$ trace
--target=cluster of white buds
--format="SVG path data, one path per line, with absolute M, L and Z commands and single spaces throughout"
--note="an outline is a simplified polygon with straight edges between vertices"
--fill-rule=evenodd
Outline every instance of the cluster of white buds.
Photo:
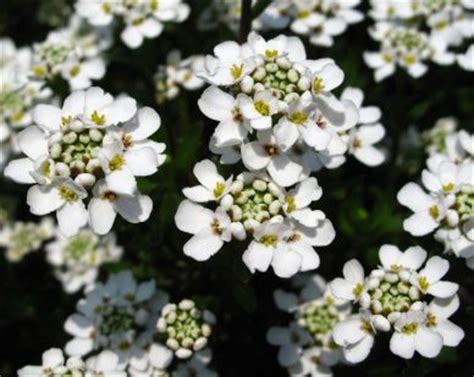
M 117 213 L 130 222 L 135 223 L 146 221 L 150 215 L 153 204 L 149 197 L 140 194 L 137 187 L 136 176 L 148 176 L 155 173 L 164 160 L 165 145 L 148 139 L 161 125 L 161 118 L 152 108 L 144 107 L 137 111 L 136 101 L 129 97 L 114 98 L 100 88 L 94 87 L 84 91 L 76 91 L 66 98 L 61 109 L 52 105 L 39 105 L 35 108 L 33 116 L 36 125 L 28 127 L 17 136 L 19 147 L 27 157 L 11 161 L 5 169 L 5 175 L 19 183 L 35 185 L 29 189 L 27 201 L 33 214 L 42 215 L 56 211 L 60 231 L 66 236 L 72 236 L 88 223 L 96 233 L 107 234 L 113 226 Z M 83 202 L 91 193 L 93 198 L 89 200 L 87 211 Z
M 175 98 L 179 95 L 181 88 L 191 91 L 199 89 L 204 85 L 204 81 L 196 76 L 194 72 L 202 70 L 204 63 L 204 57 L 201 55 L 194 55 L 184 59 L 181 58 L 181 54 L 179 50 L 173 50 L 168 54 L 166 65 L 160 65 L 158 68 L 154 78 L 156 93 L 156 100 L 159 105 L 167 101 Z
M 64 291 L 68 293 L 72 293 L 76 292 L 82 288 L 92 289 L 99 274 L 99 268 L 104 264 L 118 261 L 122 255 L 123 249 L 116 244 L 115 234 L 111 233 L 103 237 L 99 236 L 89 229 L 83 229 L 76 235 L 69 238 L 64 238 L 58 231 L 55 240 L 47 244 L 45 248 L 47 261 L 54 267 L 54 275 L 61 281 Z
M 413 0 L 400 2 L 372 0 L 370 13 L 376 24 L 369 30 L 372 38 L 382 44 L 379 52 L 365 52 L 364 57 L 367 64 L 375 70 L 375 81 L 380 81 L 393 74 L 397 66 L 403 67 L 412 77 L 417 78 L 425 74 L 428 68 L 427 63 L 432 62 L 442 65 L 450 65 L 457 61 L 460 66 L 467 70 L 474 70 L 474 63 L 468 59 L 472 56 L 474 48 L 470 48 L 465 54 L 452 52 L 451 48 L 460 46 L 464 40 L 474 36 L 472 25 L 473 15 L 470 11 L 473 7 L 472 2 L 454 0 L 438 2 Z
M 160 317 L 157 322 L 157 329 L 159 334 L 163 337 L 163 341 L 169 349 L 173 350 L 176 356 L 181 359 L 186 359 L 191 357 L 194 353 L 202 350 L 208 345 L 208 341 L 212 331 L 212 327 L 216 321 L 214 314 L 207 310 L 201 310 L 197 308 L 194 301 L 188 299 L 184 299 L 177 304 L 168 304 L 163 307 Z
M 313 270 L 319 266 L 319 257 L 313 246 L 325 246 L 331 243 L 335 236 L 334 228 L 322 211 L 310 209 L 311 203 L 318 200 L 323 195 L 316 178 L 307 178 L 290 190 L 280 187 L 264 172 L 251 173 L 247 172 L 241 174 L 236 178 L 231 177 L 226 180 L 218 173 L 215 165 L 209 160 L 204 160 L 194 166 L 194 173 L 201 185 L 183 189 L 183 192 L 188 199 L 180 204 L 175 217 L 177 228 L 194 236 L 184 245 L 184 253 L 199 261 L 207 260 L 219 250 L 224 243 L 232 240 L 243 241 L 250 237 L 251 239 L 242 257 L 244 262 L 251 272 L 267 270 L 271 265 L 278 276 L 287 278 L 301 271 Z M 197 203 L 210 202 L 211 210 Z
M 404 229 L 414 236 L 423 236 L 435 231 L 434 238 L 445 245 L 445 250 L 465 259 L 468 266 L 474 269 L 474 135 L 464 130 L 456 131 L 457 124 L 454 119 L 441 119 L 432 130 L 424 136 L 428 143 L 427 150 L 430 155 L 427 161 L 427 169 L 423 170 L 421 177 L 423 187 L 413 182 L 407 184 L 398 192 L 398 202 L 415 213 L 404 221 Z
M 331 291 L 336 298 L 351 300 L 358 305 L 357 313 L 334 327 L 333 336 L 336 343 L 341 346 L 345 357 L 349 362 L 356 363 L 365 359 L 373 346 L 375 337 L 378 332 L 392 332 L 390 347 L 391 352 L 403 358 L 412 358 L 415 351 L 428 358 L 436 357 L 444 346 L 456 347 L 464 336 L 463 330 L 449 321 L 449 317 L 458 309 L 459 301 L 457 296 L 458 284 L 441 280 L 449 269 L 449 262 L 437 256 L 431 257 L 422 268 L 427 256 L 427 252 L 418 247 L 412 247 L 402 252 L 394 245 L 385 245 L 380 248 L 379 257 L 382 265 L 365 277 L 363 268 L 357 260 L 351 260 L 344 265 L 343 273 L 344 277 L 335 279 L 330 285 Z M 431 301 L 430 296 L 434 297 Z
M 117 1 L 103 0 L 94 1 L 84 0 L 77 0 L 76 5 L 77 14 L 87 20 L 91 25 L 98 26 L 107 26 L 112 27 L 114 21 L 119 19 L 125 24 L 125 28 L 121 31 L 121 40 L 130 48 L 137 48 L 143 44 L 144 40 L 158 37 L 162 32 L 166 23 L 180 23 L 186 20 L 190 12 L 190 7 L 181 0 L 169 0 L 165 1 L 153 0 L 148 1 L 128 0 L 121 0 Z
M 303 376 L 317 374 L 319 372 L 325 375 L 330 375 L 330 367 L 339 362 L 343 362 L 342 354 L 338 346 L 334 343 L 332 332 L 335 325 L 348 318 L 351 312 L 351 304 L 346 300 L 339 300 L 334 297 L 328 288 L 326 283 L 322 277 L 318 275 L 295 278 L 294 285 L 302 289 L 299 295 L 281 290 L 274 291 L 274 297 L 278 308 L 293 315 L 294 319 L 288 327 L 271 327 L 267 334 L 267 339 L 270 344 L 280 347 L 278 358 L 280 365 L 287 368 L 290 373 Z
M 0 247 L 5 249 L 5 255 L 8 261 L 13 262 L 20 262 L 27 255 L 41 248 L 44 242 L 52 237 L 54 233 L 54 225 L 51 218 L 43 218 L 40 223 L 26 222 L 16 221 L 12 222 L 8 222 L 4 225 L 0 227 Z
M 96 30 L 84 25 L 79 17 L 72 17 L 67 28 L 52 31 L 43 43 L 38 43 L 33 46 L 33 52 L 31 73 L 34 78 L 42 80 L 51 80 L 57 76 L 61 77 L 68 82 L 71 90 L 85 89 L 91 86 L 93 80 L 100 80 L 105 74 L 106 68 L 103 56 L 104 51 L 110 46 L 110 36 L 101 31 Z
M 287 187 L 296 184 L 324 166 L 330 168 L 340 166 L 345 160 L 345 154 L 353 154 L 365 164 L 372 166 L 382 163 L 385 156 L 372 146 L 384 137 L 384 128 L 378 122 L 382 114 L 378 108 L 362 108 L 363 93 L 355 88 L 347 88 L 339 100 L 331 92 L 343 82 L 344 72 L 330 59 L 307 60 L 304 46 L 300 39 L 282 35 L 267 41 L 255 33 L 250 33 L 247 43 L 240 45 L 231 41 L 223 42 L 214 48 L 214 56 L 208 56 L 205 61 L 205 70 L 197 75 L 214 85 L 204 91 L 198 103 L 202 112 L 208 117 L 219 122 L 210 141 L 211 152 L 221 155 L 221 163 L 232 164 L 241 160 L 249 171 L 265 170 L 279 186 Z

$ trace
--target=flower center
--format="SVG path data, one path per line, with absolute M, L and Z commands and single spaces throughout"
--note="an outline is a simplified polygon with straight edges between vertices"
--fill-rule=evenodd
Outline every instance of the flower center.
M 332 330 L 334 326 L 339 320 L 338 309 L 332 304 L 323 300 L 317 300 L 304 307 L 299 313 L 298 323 L 310 333 L 317 345 L 321 346 L 328 342 L 328 335 Z
M 100 326 L 100 331 L 102 335 L 109 336 L 117 334 L 122 334 L 128 331 L 133 329 L 134 325 L 134 317 L 129 308 L 112 307 L 108 313 L 103 316 L 103 321 Z
M 90 253 L 94 250 L 96 246 L 98 241 L 96 237 L 92 234 L 88 233 L 81 233 L 69 240 L 69 242 L 64 251 L 66 259 L 75 261 L 79 261 L 85 259 L 84 257 Z
M 459 215 L 461 222 L 466 221 L 470 218 L 474 217 L 474 186 L 466 185 L 461 188 L 460 192 L 456 196 L 455 207 Z
M 416 322 L 412 322 L 406 324 L 402 327 L 401 332 L 408 335 L 415 334 L 417 333 L 419 326 L 420 325 Z

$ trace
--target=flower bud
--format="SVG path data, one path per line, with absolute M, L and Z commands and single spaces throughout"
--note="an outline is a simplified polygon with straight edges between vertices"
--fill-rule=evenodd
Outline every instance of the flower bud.
M 292 83 L 296 83 L 299 82 L 300 78 L 298 72 L 296 70 L 292 69 L 290 69 L 287 73 L 288 80 Z
M 194 308 L 195 306 L 194 302 L 191 300 L 187 299 L 183 299 L 178 305 L 178 307 L 179 309 L 188 311 Z
M 192 356 L 192 351 L 188 349 L 184 348 L 179 348 L 175 353 L 177 357 L 177 358 L 182 359 L 186 359 Z
M 384 277 L 384 280 L 392 284 L 398 282 L 399 278 L 398 274 L 390 272 L 387 272 Z
M 284 69 L 287 70 L 290 68 L 291 68 L 292 64 L 290 60 L 286 57 L 279 57 L 276 59 L 276 63 L 279 67 Z
M 371 304 L 371 308 L 372 312 L 377 314 L 382 312 L 383 310 L 383 308 L 381 302 L 377 300 L 373 300 Z
M 77 134 L 75 132 L 71 131 L 69 132 L 68 132 L 63 135 L 63 139 L 62 139 L 64 143 L 68 144 L 72 144 L 72 143 L 76 142 L 77 138 Z
M 281 204 L 278 200 L 274 200 L 269 206 L 269 211 L 271 215 L 276 215 L 280 212 L 281 208 Z
M 284 97 L 284 101 L 288 103 L 290 103 L 299 99 L 299 95 L 296 93 L 289 93 Z
M 62 152 L 62 148 L 60 144 L 59 143 L 55 143 L 50 146 L 50 154 L 51 158 L 56 159 L 58 159 L 60 156 Z
M 194 342 L 193 346 L 193 350 L 195 351 L 199 351 L 203 349 L 207 346 L 208 342 L 207 338 L 203 337 L 200 337 Z
M 243 214 L 242 210 L 239 206 L 235 205 L 234 204 L 231 208 L 231 214 L 232 220 L 233 222 L 237 222 L 241 220 L 243 216 Z
M 251 93 L 251 92 L 253 89 L 254 84 L 254 80 L 253 78 L 249 76 L 245 76 L 240 83 L 240 88 L 243 93 Z
M 244 222 L 244 228 L 248 231 L 253 232 L 260 224 L 261 226 L 260 222 L 257 221 L 253 219 L 249 219 Z
M 390 323 L 393 324 L 400 318 L 401 314 L 400 312 L 390 312 L 392 313 L 388 314 L 387 318 Z
M 257 179 L 253 181 L 252 186 L 256 191 L 265 191 L 267 188 L 267 184 L 266 182 L 262 180 Z
M 390 330 L 391 326 L 391 325 L 388 319 L 381 315 L 376 315 L 372 317 L 373 324 L 374 326 L 378 331 L 387 332 Z
M 179 344 L 177 340 L 173 338 L 168 338 L 166 342 L 166 346 L 171 349 L 176 351 L 177 350 L 180 348 Z
M 239 180 L 236 180 L 231 184 L 230 191 L 233 195 L 237 194 L 243 190 L 244 185 L 242 181 L 238 179 Z
M 266 70 L 262 67 L 257 67 L 254 72 L 252 76 L 253 76 L 254 80 L 259 81 L 260 81 L 264 79 L 266 75 Z
M 238 222 L 232 222 L 231 225 L 231 230 L 232 236 L 236 239 L 241 241 L 245 240 L 246 236 L 247 235 L 244 227 L 242 223 Z
M 99 142 L 102 140 L 103 136 L 102 132 L 100 130 L 96 129 L 90 129 L 89 132 L 89 136 L 91 140 L 95 142 Z
M 87 189 L 91 188 L 95 183 L 96 181 L 96 179 L 94 175 L 87 173 L 80 173 L 74 180 L 75 182 L 81 186 Z
M 410 287 L 408 295 L 413 300 L 418 300 L 420 297 L 420 293 L 417 287 L 413 286 L 411 287 Z
M 68 165 L 64 163 L 60 162 L 59 162 L 55 164 L 55 169 L 56 175 L 64 177 L 69 177 L 70 175 L 70 169 Z
M 275 73 L 277 72 L 279 68 L 277 64 L 273 63 L 267 63 L 265 66 L 265 70 L 270 73 Z
M 446 215 L 446 219 L 448 224 L 450 227 L 454 227 L 458 226 L 459 222 L 459 216 L 457 212 L 453 210 L 448 210 Z
M 268 189 L 275 197 L 279 197 L 281 193 L 281 189 L 275 184 L 273 182 L 269 182 L 271 183 L 268 183 Z
M 408 282 L 409 281 L 411 277 L 411 273 L 407 270 L 402 270 L 398 272 L 398 273 L 400 280 L 404 282 Z
M 228 194 L 227 194 L 221 199 L 220 204 L 220 205 L 224 210 L 225 211 L 229 211 L 233 205 L 234 200 L 233 199 L 232 195 Z
M 378 278 L 370 277 L 367 284 L 369 289 L 373 289 L 378 288 L 380 284 L 380 280 Z
M 363 308 L 367 308 L 369 307 L 371 302 L 371 298 L 369 294 L 366 291 L 364 294 L 363 293 L 359 299 L 359 303 Z
M 297 86 L 300 91 L 306 91 L 310 89 L 311 85 L 311 81 L 308 77 L 302 76 L 298 81 Z
M 85 128 L 84 123 L 80 121 L 76 119 L 76 120 L 73 121 L 69 126 L 70 129 L 75 132 L 78 133 L 82 132 Z

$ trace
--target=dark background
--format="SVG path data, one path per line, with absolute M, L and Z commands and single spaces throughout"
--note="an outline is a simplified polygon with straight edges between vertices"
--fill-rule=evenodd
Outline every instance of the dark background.
M 242 251 L 228 244 L 207 263 L 200 263 L 183 256 L 182 246 L 189 236 L 176 230 L 173 219 L 177 206 L 182 199 L 181 189 L 195 183 L 191 167 L 203 158 L 213 158 L 206 146 L 215 124 L 200 113 L 196 103 L 200 93 L 183 92 L 173 101 L 157 106 L 154 99 L 153 75 L 158 64 L 165 63 L 167 53 L 174 48 L 182 49 L 183 55 L 210 53 L 215 44 L 235 37 L 224 25 L 212 32 L 196 32 L 195 19 L 208 1 L 187 1 L 192 7 L 192 14 L 185 23 L 167 26 L 165 31 L 158 39 L 148 40 L 137 51 L 126 48 L 118 38 L 108 54 L 110 61 L 106 77 L 96 84 L 115 95 L 125 91 L 144 105 L 153 106 L 162 116 L 162 127 L 155 139 L 166 142 L 169 159 L 156 175 L 140 181 L 141 190 L 152 197 L 156 207 L 149 221 L 135 226 L 119 220 L 114 227 L 119 243 L 126 248 L 122 262 L 104 267 L 102 275 L 125 268 L 131 268 L 138 279 L 156 278 L 157 286 L 168 291 L 174 300 L 191 297 L 207 304 L 217 314 L 219 322 L 213 340 L 214 366 L 223 377 L 275 377 L 288 375 L 276 362 L 277 348 L 266 344 L 265 333 L 271 325 L 286 325 L 290 318 L 275 307 L 271 294 L 278 287 L 289 287 L 289 282 L 278 278 L 271 272 L 251 276 L 241 261 Z M 421 245 L 432 254 L 442 253 L 442 245 L 432 240 L 432 235 L 416 239 L 403 231 L 402 220 L 410 214 L 396 202 L 396 193 L 408 180 L 416 180 L 424 164 L 425 156 L 422 148 L 402 148 L 401 137 L 412 124 L 419 130 L 430 129 L 438 118 L 452 115 L 459 119 L 461 127 L 474 132 L 474 76 L 455 65 L 448 67 L 431 66 L 424 78 L 414 80 L 401 71 L 378 85 L 372 80 L 372 72 L 362 61 L 362 52 L 378 48 L 366 33 L 370 20 L 353 26 L 328 49 L 311 46 L 305 41 L 309 58 L 333 57 L 346 73 L 345 85 L 358 86 L 364 90 L 367 104 L 379 106 L 383 112 L 382 122 L 388 130 L 384 143 L 390 154 L 388 161 L 378 168 L 367 168 L 353 159 L 337 170 L 320 172 L 316 175 L 325 193 L 318 203 L 335 225 L 337 238 L 330 246 L 320 249 L 321 267 L 317 272 L 329 280 L 341 274 L 342 264 L 351 258 L 358 258 L 368 271 L 378 264 L 378 248 L 385 243 L 394 243 L 402 249 L 414 245 Z M 82 294 L 66 296 L 52 274 L 41 251 L 28 256 L 20 264 L 11 264 L 0 256 L 0 375 L 13 376 L 18 368 L 28 364 L 39 364 L 42 352 L 51 347 L 62 347 L 69 338 L 61 327 Z M 460 284 L 461 306 L 453 319 L 467 334 L 458 349 L 445 348 L 438 358 L 430 360 L 419 357 L 406 361 L 392 355 L 388 348 L 388 339 L 379 336 L 369 358 L 355 367 L 339 366 L 334 368 L 335 376 L 472 376 L 474 372 L 474 272 L 466 267 L 463 259 L 450 258 L 451 268 L 447 278 Z M 71 10 L 71 0 L 10 0 L 0 4 L 0 35 L 11 37 L 19 47 L 42 41 L 48 31 L 65 23 Z M 26 188 L 0 181 L 1 205 L 15 205 L 15 219 L 34 220 L 25 203 Z M 54 86 L 58 95 L 64 97 L 67 93 L 63 84 Z M 271 31 L 266 37 L 279 34 Z

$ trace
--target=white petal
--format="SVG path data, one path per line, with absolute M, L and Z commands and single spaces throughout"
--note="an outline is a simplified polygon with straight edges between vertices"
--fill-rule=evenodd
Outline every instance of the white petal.
M 350 318 L 336 324 L 333 329 L 333 337 L 335 342 L 339 345 L 344 347 L 349 345 L 353 345 L 359 343 L 363 338 L 368 337 L 368 334 L 362 329 L 361 324 L 361 320 L 358 316 L 353 318 Z
M 343 275 L 345 278 L 347 280 L 354 283 L 362 282 L 364 279 L 364 271 L 362 265 L 355 259 L 349 260 L 351 261 L 346 262 L 343 268 Z
M 77 201 L 73 202 L 66 202 L 57 212 L 57 219 L 59 228 L 62 234 L 67 237 L 73 236 L 79 232 L 80 228 L 86 225 L 88 221 L 88 213 L 82 201 Z
M 458 346 L 461 341 L 464 337 L 465 334 L 462 328 L 461 328 L 455 324 L 448 320 L 440 320 L 434 330 L 440 334 L 443 339 L 443 343 L 445 346 L 454 347 Z
M 138 176 L 148 176 L 154 174 L 157 170 L 159 165 L 157 156 L 153 148 L 147 147 L 127 151 L 124 155 L 126 162 L 128 168 L 129 168 L 133 175 Z
M 201 230 L 201 229 L 209 227 L 210 224 L 214 218 L 214 214 L 211 210 L 192 202 L 188 200 L 184 200 L 179 206 L 175 215 L 175 222 L 178 229 L 184 232 L 195 234 Z
M 299 356 L 299 351 L 298 347 L 292 344 L 288 344 L 283 346 L 279 349 L 278 356 L 278 361 L 282 366 L 287 367 L 293 364 L 298 360 Z
M 396 355 L 406 359 L 410 359 L 413 357 L 416 345 L 415 336 L 411 335 L 407 335 L 402 333 L 395 332 L 392 336 L 390 340 L 390 349 L 392 353 Z
M 330 288 L 333 294 L 336 298 L 347 300 L 353 300 L 354 298 L 354 294 L 353 292 L 354 288 L 354 284 L 350 283 L 347 281 L 341 278 L 335 278 L 330 284 Z
M 436 297 L 443 298 L 447 298 L 451 297 L 456 294 L 459 288 L 459 285 L 455 283 L 446 281 L 441 281 L 431 285 L 430 285 L 427 291 L 430 294 Z
M 441 335 L 430 330 L 424 327 L 420 327 L 416 335 L 416 349 L 418 353 L 423 356 L 429 358 L 433 358 L 437 356 L 440 352 L 442 348 L 443 344 L 443 339 Z
M 384 268 L 390 270 L 393 266 L 397 266 L 399 263 L 402 253 L 396 246 L 392 245 L 384 245 L 380 248 L 379 255 L 380 261 L 381 261 Z
M 185 244 L 183 249 L 185 254 L 186 255 L 193 258 L 198 261 L 203 261 L 207 260 L 221 249 L 224 243 L 222 239 L 209 228 L 204 228 L 198 232 Z
M 370 146 L 361 146 L 363 147 L 356 148 L 353 153 L 356 158 L 361 162 L 368 166 L 377 166 L 383 163 L 385 159 L 384 153 L 374 147 Z
M 64 363 L 64 358 L 63 354 L 61 350 L 56 348 L 53 348 L 43 353 L 42 358 L 42 364 L 43 368 L 49 368 L 54 370 L 54 369 L 63 365 Z
M 399 261 L 402 266 L 411 270 L 418 270 L 422 265 L 426 259 L 427 255 L 426 251 L 420 247 L 410 247 L 404 252 Z
M 270 163 L 270 158 L 265 151 L 262 145 L 258 141 L 254 141 L 247 144 L 242 145 L 241 149 L 242 159 L 245 166 L 250 170 L 259 170 L 264 168 Z
M 35 180 L 30 173 L 30 172 L 34 171 L 34 164 L 32 160 L 28 158 L 22 158 L 10 161 L 4 170 L 4 175 L 18 183 L 25 184 L 33 184 L 37 182 Z
M 291 342 L 291 334 L 289 329 L 285 327 L 271 327 L 268 331 L 266 337 L 268 343 L 272 345 L 279 346 L 281 346 L 287 344 Z
M 137 108 L 136 102 L 133 98 L 127 97 L 123 97 L 117 99 L 112 103 L 106 106 L 100 110 L 106 117 L 106 123 L 109 125 L 116 125 L 119 123 L 127 122 L 136 114 Z
M 75 116 L 83 113 L 85 109 L 85 91 L 75 91 L 68 96 L 64 101 L 62 109 L 62 116 L 70 116 L 74 117 Z
M 217 87 L 211 86 L 203 92 L 202 96 L 198 101 L 198 105 L 201 111 L 209 118 L 218 121 L 220 121 L 232 119 L 232 111 L 235 105 L 234 106 L 235 99 L 230 94 L 226 93 Z
M 347 347 L 343 350 L 345 359 L 352 363 L 359 363 L 367 358 L 374 344 L 374 337 L 369 335 L 364 337 L 361 341 Z
M 78 356 L 80 357 L 85 355 L 90 352 L 93 348 L 93 339 L 89 338 L 75 338 L 65 344 L 65 352 L 69 355 L 74 356 Z
M 158 113 L 153 109 L 149 107 L 144 107 L 139 110 L 137 114 L 137 118 L 136 122 L 129 122 L 126 126 L 127 132 L 132 136 L 133 140 L 143 140 L 149 137 L 155 133 L 160 127 L 161 123 L 161 119 Z
M 156 368 L 160 370 L 164 370 L 171 364 L 173 357 L 173 352 L 166 347 L 160 344 L 155 343 L 151 345 L 149 353 L 150 363 Z
M 243 255 L 242 259 L 251 272 L 259 271 L 263 272 L 267 271 L 273 257 L 273 248 L 269 247 L 254 241 L 253 240 Z
M 39 127 L 31 126 L 20 132 L 16 137 L 16 141 L 20 150 L 33 160 L 35 160 L 41 156 L 48 154 L 48 143 L 44 133 Z
M 35 107 L 32 114 L 34 123 L 46 130 L 55 131 L 59 130 L 62 120 L 61 121 L 62 113 L 58 107 L 51 105 L 40 104 Z
M 297 273 L 300 269 L 302 261 L 302 257 L 297 252 L 292 251 L 285 247 L 286 248 L 278 248 L 274 253 L 273 258 L 271 264 L 274 271 L 276 275 L 282 278 L 287 278 L 291 277 Z
M 95 232 L 102 235 L 109 233 L 114 223 L 116 216 L 116 212 L 113 205 L 109 200 L 105 200 L 97 198 L 92 198 L 88 206 L 89 216 L 90 225 Z
M 93 322 L 88 318 L 80 314 L 75 313 L 68 317 L 64 325 L 64 329 L 66 332 L 74 337 L 79 337 L 86 338 L 90 336 L 95 328 Z
M 127 169 L 123 169 L 119 170 L 116 170 L 111 173 L 106 175 L 105 179 L 107 183 L 108 188 L 112 191 L 118 194 L 129 195 L 133 195 L 137 189 L 137 185 L 136 180 L 132 173 Z
M 201 203 L 211 201 L 215 199 L 215 198 L 212 192 L 208 189 L 200 185 L 183 189 L 183 194 L 189 199 L 195 202 Z
M 416 213 L 406 219 L 403 223 L 403 227 L 406 231 L 415 236 L 423 236 L 430 233 L 438 227 L 439 223 L 435 220 L 426 212 L 424 213 Z
M 276 289 L 273 294 L 274 300 L 276 305 L 280 310 L 289 312 L 298 306 L 298 298 L 294 293 L 286 292 L 280 289 Z
M 425 267 L 421 271 L 420 269 L 419 275 L 425 277 L 429 283 L 433 283 L 438 281 L 448 272 L 449 268 L 449 262 L 445 259 L 438 256 L 432 256 L 426 263 Z
M 203 160 L 195 165 L 193 169 L 193 173 L 201 184 L 212 191 L 215 187 L 217 182 L 220 182 L 224 179 L 218 174 L 216 166 L 212 161 L 208 160 Z
M 63 199 L 59 195 L 58 191 L 55 187 L 49 186 L 42 186 L 36 185 L 31 187 L 28 191 L 27 196 L 27 203 L 30 207 L 30 210 L 33 214 L 41 216 L 52 212 L 58 209 L 64 203 Z
M 272 158 L 267 168 L 269 173 L 278 185 L 285 187 L 291 186 L 300 180 L 303 170 L 302 166 L 290 160 L 288 156 L 280 153 Z
M 434 202 L 432 198 L 422 190 L 420 186 L 414 183 L 408 183 L 398 192 L 397 197 L 398 201 L 403 205 L 407 207 L 414 212 L 418 212 L 426 209 L 432 206 Z
M 118 213 L 126 220 L 131 223 L 141 223 L 146 221 L 150 216 L 151 212 L 153 208 L 153 202 L 149 196 L 143 195 L 138 195 L 131 197 L 125 196 L 121 196 L 116 200 L 115 204 L 115 208 Z

